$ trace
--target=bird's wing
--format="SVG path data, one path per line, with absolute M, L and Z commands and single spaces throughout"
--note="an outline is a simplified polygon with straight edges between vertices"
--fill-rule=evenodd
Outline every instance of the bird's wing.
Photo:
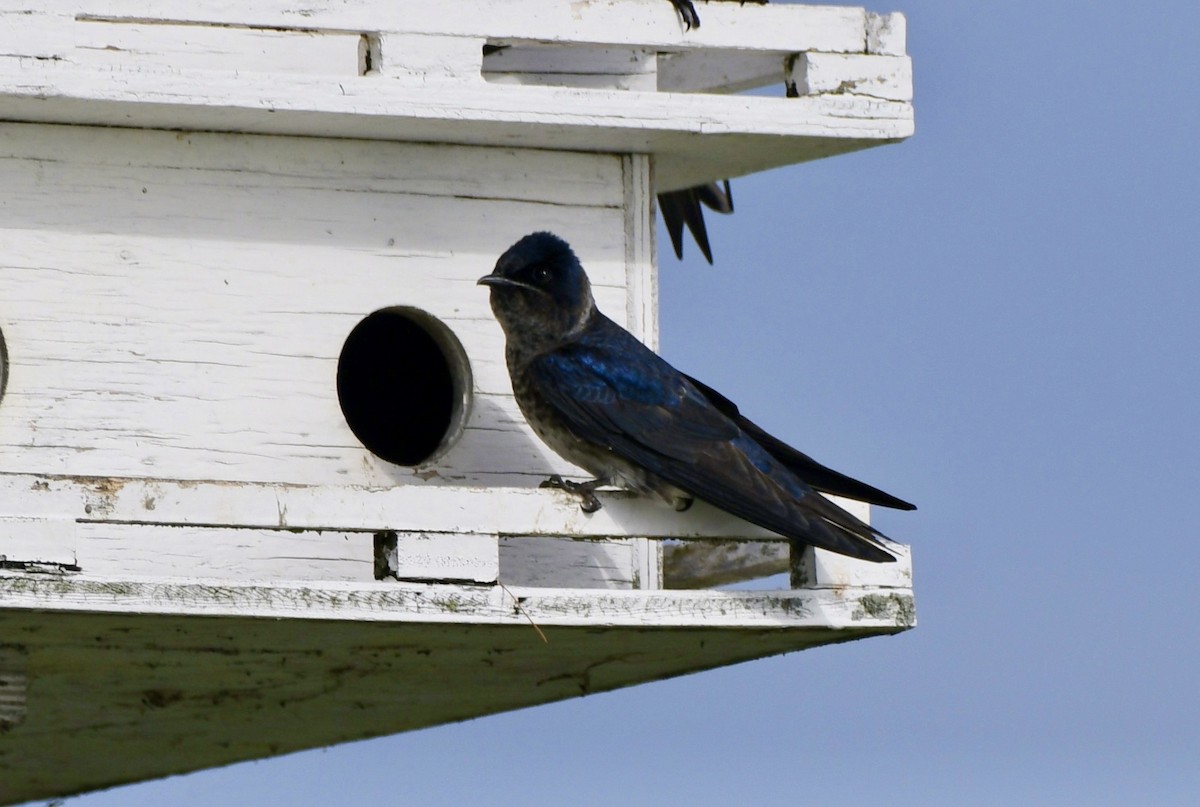
M 733 203 L 729 183 L 726 179 L 723 184 L 711 183 L 664 193 L 658 195 L 659 208 L 677 258 L 683 259 L 683 230 L 686 225 L 709 264 L 714 263 L 701 204 L 718 213 L 729 214 L 733 213 Z
M 741 414 L 736 404 L 715 390 L 694 378 L 688 376 L 688 380 L 718 409 L 737 424 L 747 434 L 790 470 L 813 488 L 826 493 L 891 508 L 906 510 L 915 510 L 916 506 L 893 495 L 827 467 L 768 433 Z
M 630 336 L 627 344 L 601 346 L 577 344 L 543 355 L 529 364 L 530 381 L 579 438 L 604 447 L 675 486 L 730 513 L 785 536 L 851 556 L 876 561 L 894 560 L 877 539 L 878 532 L 827 500 L 796 477 L 706 399 L 685 377 Z
M 697 13 L 691 0 L 671 0 L 672 5 L 675 7 L 687 29 L 698 28 L 701 24 Z
M 694 189 L 700 202 L 710 209 L 722 214 L 730 214 L 734 213 L 734 207 L 729 179 L 725 179 L 719 184 L 714 182 L 694 187 Z

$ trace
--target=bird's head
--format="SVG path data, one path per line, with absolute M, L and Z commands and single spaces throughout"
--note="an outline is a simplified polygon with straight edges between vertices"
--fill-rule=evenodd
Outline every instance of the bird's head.
M 479 279 L 478 284 L 490 286 L 492 311 L 510 339 L 515 335 L 541 343 L 556 343 L 584 325 L 595 309 L 588 278 L 578 259 L 565 241 L 550 232 L 537 232 L 520 239 L 499 258 L 492 273 Z

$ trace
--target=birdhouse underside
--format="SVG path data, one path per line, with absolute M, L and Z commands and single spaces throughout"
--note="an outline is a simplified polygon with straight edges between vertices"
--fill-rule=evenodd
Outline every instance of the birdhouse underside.
M 502 711 L 798 649 L 905 630 L 915 624 L 908 548 L 891 544 L 897 563 L 876 565 L 802 548 L 699 502 L 685 513 L 617 491 L 601 491 L 602 510 L 585 514 L 571 495 L 537 487 L 549 474 L 582 476 L 536 438 L 515 405 L 503 357 L 503 336 L 477 283 L 507 246 L 532 230 L 551 230 L 570 242 L 588 269 L 600 309 L 652 346 L 657 342 L 654 198 L 662 191 L 900 139 L 911 133 L 911 88 L 901 18 L 856 9 L 699 4 L 704 27 L 684 33 L 669 2 L 450 2 L 418 5 L 150 2 L 83 1 L 0 11 L 0 551 L 0 771 L 0 804 L 22 801 Z M 714 590 L 774 575 L 779 590 Z M 772 80 L 793 97 L 739 96 Z M 865 521 L 866 506 L 838 502 Z M 97 751 L 120 746 L 121 762 Z

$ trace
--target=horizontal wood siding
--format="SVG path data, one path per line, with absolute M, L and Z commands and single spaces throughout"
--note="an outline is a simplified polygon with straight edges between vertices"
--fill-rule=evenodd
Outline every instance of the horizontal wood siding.
M 503 360 L 503 337 L 489 310 L 487 291 L 474 285 L 509 244 L 530 231 L 549 228 L 571 241 L 592 274 L 602 309 L 625 322 L 628 267 L 622 160 L 615 156 L 393 143 L 8 124 L 0 127 L 0 184 L 6 192 L 0 215 L 0 325 L 8 346 L 11 379 L 0 407 L 0 445 L 7 471 L 74 475 L 358 485 L 430 482 L 484 483 L 567 469 L 529 431 L 514 404 Z M 464 437 L 443 459 L 420 474 L 381 462 L 360 445 L 341 416 L 335 385 L 338 356 L 347 333 L 368 313 L 390 305 L 416 306 L 443 320 L 463 343 L 477 390 Z

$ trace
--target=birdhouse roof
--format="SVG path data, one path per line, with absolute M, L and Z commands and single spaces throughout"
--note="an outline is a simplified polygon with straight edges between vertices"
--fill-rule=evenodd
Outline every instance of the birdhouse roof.
M 913 133 L 911 74 L 901 14 L 875 14 L 853 7 L 705 3 L 702 27 L 685 30 L 669 3 L 628 0 L 588 3 L 549 3 L 544 0 L 447 0 L 430 4 L 304 4 L 267 0 L 232 4 L 171 0 L 140 4 L 107 0 L 83 0 L 0 11 L 0 100 L 7 120 L 383 139 L 654 155 L 659 192 L 902 139 Z

